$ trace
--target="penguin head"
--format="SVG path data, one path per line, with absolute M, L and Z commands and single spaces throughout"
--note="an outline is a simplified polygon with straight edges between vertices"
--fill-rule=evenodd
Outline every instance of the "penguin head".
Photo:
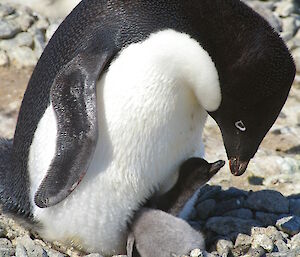
M 232 46 L 234 50 L 226 54 L 222 60 L 222 64 L 218 68 L 222 99 L 220 105 L 217 110 L 209 113 L 217 123 L 220 128 L 230 165 L 231 172 L 235 175 L 242 175 L 245 171 L 250 160 L 255 154 L 264 137 L 277 118 L 286 100 L 295 75 L 295 66 L 292 58 L 284 43 L 276 33 L 268 29 L 259 33 L 258 32 L 246 42 L 242 44 Z

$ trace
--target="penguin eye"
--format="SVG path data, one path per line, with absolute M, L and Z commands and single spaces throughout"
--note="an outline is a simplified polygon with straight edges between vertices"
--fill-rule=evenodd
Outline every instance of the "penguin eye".
M 235 124 L 236 128 L 243 132 L 246 131 L 246 127 L 242 121 L 240 120 L 241 121 L 237 121 Z

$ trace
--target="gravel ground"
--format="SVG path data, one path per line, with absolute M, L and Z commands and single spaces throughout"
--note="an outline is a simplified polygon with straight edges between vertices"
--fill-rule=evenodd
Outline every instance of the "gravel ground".
M 285 257 L 300 256 L 300 77 L 300 9 L 297 1 L 289 0 L 271 0 L 267 1 L 243 0 L 266 18 L 286 42 L 295 60 L 297 68 L 297 76 L 288 100 L 278 119 L 264 140 L 256 156 L 251 162 L 246 173 L 241 177 L 235 177 L 230 174 L 228 167 L 224 168 L 199 193 L 197 203 L 189 218 L 189 224 L 205 233 L 208 253 L 202 253 L 198 250 L 193 251 L 189 256 L 279 256 Z M 5 4 L 0 0 L 0 75 L 1 79 L 0 88 L 0 136 L 12 137 L 18 110 L 26 85 L 32 70 L 49 39 L 62 20 L 48 18 L 19 5 L 13 5 Z M 7 217 L 0 215 L 0 256 L 15 256 L 19 257 L 44 256 L 54 257 L 71 256 L 85 256 L 83 253 L 56 243 L 50 244 L 23 228 Z M 213 120 L 209 118 L 204 134 L 206 149 L 206 158 L 210 161 L 226 158 L 220 132 Z M 90 257 L 99 257 L 99 254 L 91 254 Z

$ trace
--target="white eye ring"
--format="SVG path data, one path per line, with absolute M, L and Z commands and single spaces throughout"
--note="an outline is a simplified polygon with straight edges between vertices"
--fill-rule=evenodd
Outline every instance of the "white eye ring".
M 236 128 L 237 128 L 241 131 L 243 132 L 246 131 L 246 127 L 243 122 L 244 121 L 239 120 L 241 121 L 237 121 L 235 124 Z

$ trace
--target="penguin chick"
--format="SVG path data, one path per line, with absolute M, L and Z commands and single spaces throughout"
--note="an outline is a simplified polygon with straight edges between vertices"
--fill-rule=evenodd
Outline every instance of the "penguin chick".
M 182 256 L 190 253 L 190 251 L 196 248 L 205 249 L 205 244 L 203 235 L 195 230 L 185 221 L 160 210 L 146 208 L 142 208 L 137 214 L 131 228 L 132 231 L 128 238 L 127 245 L 127 253 L 128 257 L 159 257 Z
M 213 163 L 209 163 L 205 160 L 201 158 L 190 158 L 183 163 L 180 168 L 179 172 L 179 176 L 177 182 L 174 187 L 163 195 L 155 195 L 150 201 L 150 206 L 154 207 L 167 212 L 173 215 L 177 216 L 184 206 L 186 202 L 190 199 L 197 189 L 206 183 L 225 165 L 225 161 L 219 160 Z

